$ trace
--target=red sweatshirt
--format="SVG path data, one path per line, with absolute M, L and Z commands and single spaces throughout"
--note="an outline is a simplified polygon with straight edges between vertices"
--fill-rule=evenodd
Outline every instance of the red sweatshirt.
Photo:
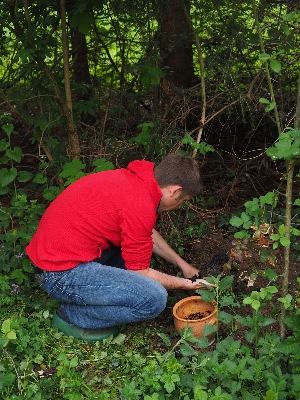
M 66 188 L 49 206 L 42 217 L 37 230 L 26 250 L 29 257 L 34 264 L 43 270 L 54 271 L 71 269 L 82 262 L 89 262 L 101 256 L 102 252 L 112 244 L 121 247 L 126 268 L 134 270 L 149 268 L 153 248 L 152 233 L 157 217 L 157 209 L 162 194 L 154 176 L 154 164 L 147 161 L 132 161 L 127 168 L 96 173 L 83 177 Z

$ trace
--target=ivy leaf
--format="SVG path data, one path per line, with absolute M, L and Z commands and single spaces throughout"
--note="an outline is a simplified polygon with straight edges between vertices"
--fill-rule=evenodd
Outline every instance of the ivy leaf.
M 281 70 L 281 63 L 278 61 L 274 59 L 273 58 L 270 62 L 270 66 L 272 70 L 276 73 L 279 73 Z

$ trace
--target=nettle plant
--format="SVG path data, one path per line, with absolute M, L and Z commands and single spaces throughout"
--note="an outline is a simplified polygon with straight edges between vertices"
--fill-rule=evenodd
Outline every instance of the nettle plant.
M 273 276 L 268 286 L 257 291 L 253 291 L 250 296 L 245 297 L 242 306 L 238 304 L 231 292 L 232 276 L 211 277 L 210 282 L 216 284 L 214 288 L 209 287 L 198 292 L 209 302 L 213 298 L 217 300 L 219 324 L 235 326 L 225 338 L 216 335 L 216 344 L 210 347 L 206 338 L 195 339 L 191 328 L 185 328 L 181 331 L 179 340 L 173 345 L 170 340 L 165 334 L 159 334 L 162 340 L 170 349 L 166 354 L 153 356 L 149 361 L 135 377 L 126 379 L 122 387 L 117 389 L 121 399 L 154 399 L 161 400 L 169 398 L 187 400 L 236 400 L 241 399 L 262 400 L 273 400 L 286 399 L 293 400 L 300 397 L 300 390 L 299 323 L 300 311 L 291 316 L 287 322 L 292 331 L 289 338 L 282 341 L 278 335 L 272 332 L 272 325 L 276 323 L 274 318 L 266 315 L 266 310 L 273 309 L 273 301 L 278 289 L 273 284 L 277 277 Z M 242 307 L 248 307 L 248 315 L 244 317 L 234 313 Z M 238 331 L 238 339 L 234 338 Z M 204 334 L 210 334 L 210 329 Z

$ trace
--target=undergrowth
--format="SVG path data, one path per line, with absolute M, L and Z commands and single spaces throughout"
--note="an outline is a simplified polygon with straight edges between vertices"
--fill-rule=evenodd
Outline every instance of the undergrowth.
M 58 302 L 48 297 L 32 280 L 30 292 L 27 285 L 18 285 L 6 277 L 1 282 L 0 391 L 2 400 L 45 399 L 125 399 L 161 400 L 166 399 L 198 400 L 213 399 L 263 399 L 267 400 L 284 399 L 298 399 L 300 395 L 300 329 L 300 316 L 296 298 L 286 306 L 290 312 L 285 321 L 290 330 L 289 336 L 283 342 L 271 327 L 277 324 L 276 317 L 266 316 L 264 310 L 273 304 L 277 288 L 272 283 L 239 301 L 233 296 L 230 288 L 231 278 L 209 278 L 218 285 L 210 295 L 218 299 L 219 309 L 219 323 L 217 327 L 207 326 L 205 335 L 221 327 L 227 334 L 216 335 L 216 344 L 209 346 L 207 338 L 195 339 L 190 328 L 185 328 L 175 341 L 165 332 L 157 332 L 157 324 L 145 323 L 121 327 L 121 332 L 117 338 L 109 338 L 102 343 L 88 343 L 66 336 L 51 327 L 51 319 Z M 245 318 L 238 315 L 239 307 L 250 307 L 252 311 Z M 236 334 L 240 329 L 244 336 L 236 340 Z

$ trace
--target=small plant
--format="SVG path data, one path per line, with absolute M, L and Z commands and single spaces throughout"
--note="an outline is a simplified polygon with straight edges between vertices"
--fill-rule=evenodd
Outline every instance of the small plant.
M 210 302 L 215 301 L 216 305 L 217 313 L 217 323 L 216 321 L 217 330 L 216 334 L 217 342 L 219 341 L 219 323 L 222 322 L 229 325 L 233 320 L 233 316 L 230 314 L 222 310 L 224 308 L 232 307 L 237 304 L 235 297 L 232 293 L 232 284 L 235 277 L 231 275 L 225 276 L 221 274 L 216 277 L 210 276 L 205 278 L 207 282 L 212 284 L 215 286 L 209 286 L 205 289 L 199 289 L 196 291 L 201 297 L 205 302 Z

